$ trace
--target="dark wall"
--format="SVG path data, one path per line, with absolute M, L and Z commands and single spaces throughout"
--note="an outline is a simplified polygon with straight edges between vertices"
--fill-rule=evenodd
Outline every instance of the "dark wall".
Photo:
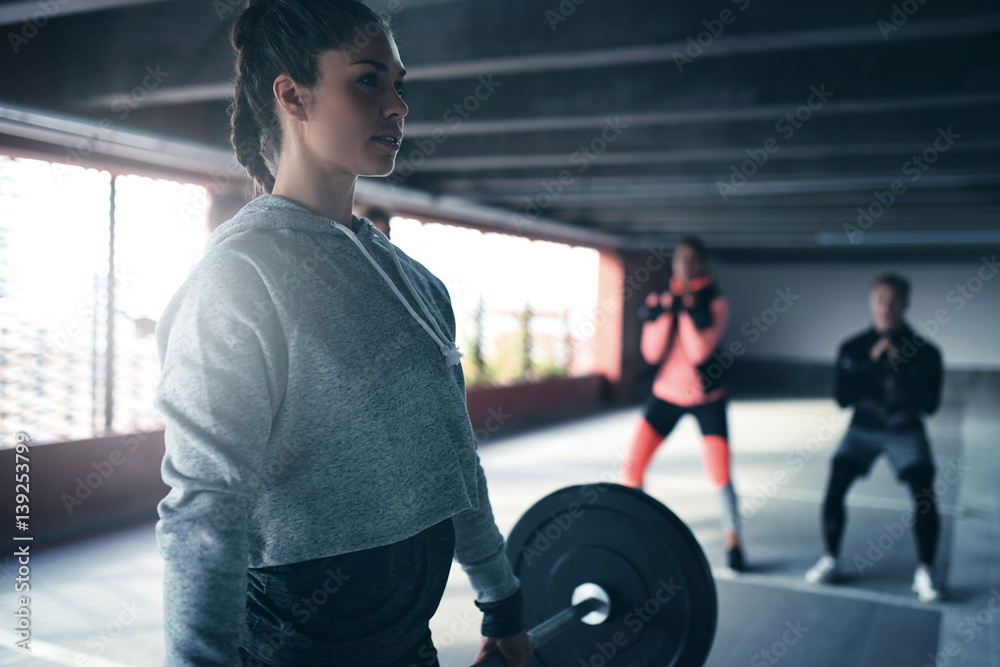
M 730 376 L 730 396 L 734 399 L 777 398 L 832 398 L 834 371 L 832 363 L 802 362 L 744 357 L 736 360 Z M 964 402 L 980 381 L 991 382 L 1000 382 L 1000 372 L 989 370 L 946 369 L 944 377 L 943 402 L 957 404 Z
M 32 537 L 35 544 L 82 536 L 137 521 L 156 518 L 155 505 L 169 490 L 160 478 L 160 465 L 164 452 L 163 431 L 97 438 L 92 440 L 29 445 L 30 503 L 29 531 L 17 531 L 18 535 Z M 0 471 L 12 477 L 18 462 L 15 449 L 0 450 Z M 14 493 L 5 493 L 0 496 L 0 516 L 11 518 L 14 513 Z M 15 529 L 8 519 L 5 531 L 10 535 Z
M 731 311 L 726 341 L 742 343 L 746 359 L 752 358 L 811 364 L 832 364 L 840 343 L 853 334 L 871 325 L 868 303 L 870 283 L 877 275 L 891 270 L 908 278 L 912 287 L 911 302 L 905 318 L 942 350 L 946 370 L 1000 370 L 1000 336 L 1000 266 L 996 262 L 996 255 L 970 250 L 968 256 L 937 261 L 906 261 L 889 257 L 859 261 L 792 261 L 762 260 L 720 261 L 714 264 L 721 289 L 730 301 Z

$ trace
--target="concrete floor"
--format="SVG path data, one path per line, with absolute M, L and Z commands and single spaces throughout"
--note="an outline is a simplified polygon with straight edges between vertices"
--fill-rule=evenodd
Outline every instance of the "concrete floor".
M 646 491 L 666 504 L 693 529 L 715 571 L 720 605 L 718 631 L 707 666 L 747 665 L 912 667 L 1000 666 L 1000 458 L 994 453 L 1000 434 L 997 393 L 991 389 L 961 406 L 944 407 L 929 424 L 941 480 L 951 479 L 939 488 L 942 529 L 937 568 L 950 593 L 946 602 L 922 605 L 909 590 L 916 557 L 911 536 L 894 537 L 892 527 L 910 507 L 904 488 L 895 483 L 885 461 L 879 462 L 869 478 L 858 483 L 849 497 L 849 523 L 842 554 L 843 583 L 829 586 L 808 586 L 801 576 L 821 553 L 818 514 L 830 456 L 850 416 L 827 400 L 733 402 L 729 409 L 735 479 L 747 519 L 743 538 L 753 571 L 733 578 L 724 571 L 718 501 L 701 472 L 696 424 L 686 417 L 655 458 L 647 480 Z M 161 566 L 150 524 L 39 552 L 32 559 L 33 655 L 27 656 L 0 643 L 0 665 L 146 666 L 163 664 Z M 498 525 L 506 535 L 522 513 L 542 496 L 567 485 L 616 479 L 617 463 L 640 411 L 633 407 L 570 423 L 496 439 L 480 449 Z M 480 618 L 467 577 L 455 563 L 442 603 L 431 624 L 442 667 L 467 667 L 476 653 Z M 787 458 L 795 447 L 810 442 L 800 469 Z M 869 558 L 873 565 L 858 573 L 853 556 Z M 2 608 L 12 608 L 10 586 L 4 585 Z M 789 627 L 800 628 L 795 644 L 784 642 Z M 884 549 L 868 554 L 881 536 Z M 9 569 L 0 569 L 0 580 L 11 578 Z

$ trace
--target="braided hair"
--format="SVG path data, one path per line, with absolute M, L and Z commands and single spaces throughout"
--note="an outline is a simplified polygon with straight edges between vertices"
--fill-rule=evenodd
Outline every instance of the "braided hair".
M 361 49 L 380 32 L 393 38 L 388 18 L 375 12 L 358 0 L 249 0 L 248 4 L 235 20 L 231 32 L 231 43 L 236 52 L 236 77 L 234 99 L 230 110 L 232 131 L 230 139 L 237 159 L 254 179 L 256 192 L 272 192 L 281 146 L 281 133 L 273 92 L 273 82 L 280 74 L 287 74 L 296 82 L 306 87 L 316 86 L 320 76 L 320 57 L 325 51 Z

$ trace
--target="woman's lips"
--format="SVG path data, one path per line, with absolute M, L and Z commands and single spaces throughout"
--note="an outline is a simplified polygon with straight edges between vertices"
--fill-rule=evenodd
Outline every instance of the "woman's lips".
M 377 136 L 372 138 L 373 140 L 394 151 L 398 150 L 400 146 L 400 139 L 389 135 L 384 135 L 382 136 Z

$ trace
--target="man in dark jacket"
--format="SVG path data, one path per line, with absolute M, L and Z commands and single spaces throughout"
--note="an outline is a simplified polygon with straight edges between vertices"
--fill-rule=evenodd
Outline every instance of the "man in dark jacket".
M 932 570 L 940 524 L 933 487 L 935 469 L 922 418 L 934 412 L 939 406 L 942 381 L 942 360 L 939 351 L 924 337 L 912 330 L 902 318 L 909 301 L 910 286 L 906 279 L 896 274 L 883 274 L 873 282 L 870 297 L 873 326 L 845 342 L 839 350 L 834 394 L 841 407 L 854 406 L 853 419 L 833 459 L 822 514 L 822 527 L 826 553 L 805 575 L 812 584 L 836 580 L 838 555 L 845 522 L 844 500 L 851 485 L 859 477 L 867 475 L 873 462 L 885 452 L 899 480 L 909 488 L 914 504 L 912 516 L 903 523 L 914 526 L 919 557 L 912 588 L 921 600 L 927 602 L 940 599 L 941 595 Z M 863 574 L 865 561 L 857 568 Z

